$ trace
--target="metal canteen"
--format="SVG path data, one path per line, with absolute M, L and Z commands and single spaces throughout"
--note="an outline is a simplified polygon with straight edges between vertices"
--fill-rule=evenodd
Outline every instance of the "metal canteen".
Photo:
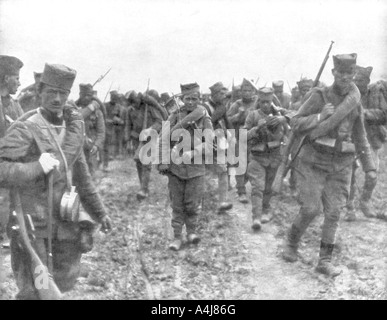
M 75 186 L 72 186 L 70 191 L 66 191 L 63 195 L 61 200 L 60 209 L 60 214 L 63 220 L 66 221 L 76 222 L 78 219 L 80 203 L 79 195 L 78 194 L 75 190 Z

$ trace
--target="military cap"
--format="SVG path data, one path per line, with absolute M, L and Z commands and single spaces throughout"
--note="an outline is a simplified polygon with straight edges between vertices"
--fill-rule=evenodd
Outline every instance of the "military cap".
M 65 90 L 70 91 L 76 76 L 76 71 L 66 66 L 59 64 L 50 64 L 46 63 L 44 69 L 40 82 L 51 86 L 57 88 Z
M 268 97 L 273 95 L 274 93 L 274 92 L 273 88 L 269 87 L 263 87 L 258 89 L 258 93 L 259 97 L 264 96 Z
M 81 84 L 79 85 L 80 93 L 81 94 L 85 94 L 83 95 L 89 94 L 93 94 L 93 88 L 91 84 Z
M 0 55 L 0 76 L 10 75 L 18 75 L 20 70 L 23 66 L 24 65 L 22 61 L 16 57 L 4 55 Z
M 281 80 L 277 80 L 279 81 L 273 81 L 272 84 L 273 88 L 283 88 L 284 82 Z
M 253 83 L 253 82 L 244 78 L 241 85 L 241 88 L 245 86 L 249 86 L 253 88 L 254 90 L 258 90 L 254 84 Z
M 117 90 L 113 90 L 111 91 L 110 92 L 110 96 L 113 97 L 119 97 L 119 94 Z
M 166 92 L 162 93 L 161 93 L 160 97 L 163 101 L 167 101 L 170 97 L 170 95 Z
M 129 99 L 132 94 L 136 92 L 133 90 L 129 90 L 129 91 L 125 93 L 125 98 L 128 99 Z
M 372 66 L 367 67 L 363 68 L 365 67 L 356 66 L 355 71 L 356 73 L 355 77 L 358 78 L 364 78 L 369 79 L 372 72 L 373 68 Z
M 301 79 L 299 79 L 301 80 L 297 82 L 298 88 L 300 89 L 308 87 L 312 88 L 313 86 L 313 82 L 315 82 L 311 79 L 303 78 Z
M 41 72 L 33 72 L 34 76 L 34 80 L 35 79 L 41 78 L 42 74 Z
M 158 93 L 155 89 L 151 89 L 148 91 L 148 95 L 149 95 L 156 99 L 157 100 L 161 99 L 160 98 Z
M 196 82 L 194 83 L 184 84 L 180 84 L 181 92 L 184 95 L 191 94 L 196 92 L 200 94 L 200 87 Z
M 333 57 L 334 69 L 340 72 L 347 72 L 351 73 L 355 71 L 355 69 L 357 56 L 356 52 L 351 54 L 344 54 L 334 55 Z
M 214 94 L 223 90 L 226 90 L 227 92 L 227 89 L 223 84 L 222 82 L 217 82 L 210 87 L 209 88 L 211 92 L 211 94 Z

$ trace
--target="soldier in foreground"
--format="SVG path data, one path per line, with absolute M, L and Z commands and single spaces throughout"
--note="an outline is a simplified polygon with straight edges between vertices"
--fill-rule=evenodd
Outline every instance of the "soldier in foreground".
M 9 128 L 13 121 L 23 114 L 23 111 L 18 102 L 10 96 L 16 94 L 18 87 L 20 86 L 19 77 L 20 70 L 23 66 L 23 62 L 19 59 L 12 56 L 0 55 L 0 93 L 1 97 L 0 104 L 0 138 L 4 137 L 8 128 Z M 9 201 L 9 192 L 5 189 L 0 189 L 0 243 L 6 238 L 5 232 L 8 219 Z M 9 243 L 4 243 L 2 246 L 9 247 Z
M 35 83 L 23 89 L 20 93 L 18 97 L 18 100 L 20 105 L 24 112 L 35 109 L 41 105 L 41 99 L 38 93 L 38 89 L 42 73 L 34 72 L 34 77 Z
M 371 73 L 373 69 L 372 67 L 362 68 L 364 67 L 357 66 L 354 81 L 358 88 L 361 94 L 361 103 L 364 109 L 365 128 L 367 133 L 367 137 L 371 147 L 371 152 L 378 172 L 379 168 L 379 153 L 386 139 L 387 133 L 386 128 L 382 125 L 375 124 L 383 115 L 387 110 L 387 104 L 382 93 L 380 86 L 376 83 L 369 86 Z M 367 180 L 367 175 L 366 177 L 360 198 L 359 205 L 361 210 L 366 217 L 373 218 L 377 216 L 372 205 L 372 194 L 376 184 L 376 180 Z M 347 206 L 348 211 L 345 220 L 350 221 L 356 220 L 356 217 L 354 205 L 354 199 L 356 187 L 356 171 L 358 166 L 355 160 L 352 174 L 350 194 Z
M 246 119 L 250 111 L 255 109 L 257 101 L 257 97 L 255 95 L 256 89 L 253 83 L 249 80 L 243 79 L 241 86 L 241 92 L 242 98 L 233 103 L 227 113 L 227 116 L 231 124 L 235 130 L 235 135 L 237 143 L 236 146 L 236 156 L 238 156 L 239 144 L 239 129 L 243 128 Z M 247 173 L 235 176 L 238 199 L 241 203 L 247 203 L 248 201 L 246 194 L 246 184 L 248 180 Z
M 293 262 L 297 260 L 297 250 L 300 239 L 309 225 L 318 214 L 324 213 L 320 248 L 319 261 L 315 271 L 334 277 L 340 274 L 341 270 L 333 265 L 331 261 L 335 242 L 335 237 L 340 217 L 340 213 L 346 202 L 348 195 L 353 162 L 356 154 L 360 157 L 368 181 L 376 181 L 376 168 L 371 153 L 364 126 L 363 110 L 360 102 L 360 93 L 353 81 L 357 54 L 342 54 L 333 56 L 334 67 L 332 71 L 334 82 L 330 87 L 320 88 L 314 88 L 309 99 L 301 106 L 298 112 L 291 120 L 291 126 L 295 133 L 306 136 L 299 156 L 300 160 L 300 169 L 303 179 L 300 184 L 300 198 L 301 208 L 288 231 L 282 255 L 286 261 Z
M 252 188 L 251 194 L 252 212 L 252 228 L 256 231 L 261 230 L 261 224 L 269 222 L 272 218 L 272 213 L 270 209 L 270 201 L 272 194 L 271 188 L 278 168 L 281 161 L 281 145 L 287 131 L 288 119 L 280 113 L 280 109 L 275 108 L 272 104 L 273 101 L 274 89 L 265 87 L 258 90 L 258 102 L 257 109 L 251 111 L 247 117 L 244 128 L 247 130 L 247 140 L 249 144 L 250 156 L 250 160 L 248 165 L 247 172 Z
M 72 289 L 80 272 L 80 260 L 83 253 L 91 250 L 91 219 L 102 224 L 102 228 L 105 232 L 111 229 L 111 222 L 92 183 L 83 151 L 84 126 L 82 116 L 75 105 L 65 105 L 77 72 L 63 65 L 45 64 L 39 90 L 42 100 L 41 107 L 27 114 L 12 125 L 0 143 L 0 184 L 11 189 L 11 208 L 21 208 L 25 217 L 29 214 L 35 229 L 32 245 L 36 253 L 52 274 L 57 285 L 62 292 Z M 35 270 L 31 270 L 30 262 L 27 254 L 19 245 L 19 234 L 13 230 L 11 242 L 12 267 L 19 290 L 17 299 L 39 299 L 37 284 L 33 282 Z M 79 212 L 74 216 L 62 207 L 62 202 L 69 186 L 76 186 L 83 207 L 88 214 L 86 220 L 83 220 L 76 205 L 72 209 Z M 16 221 L 13 215 L 9 225 L 14 226 Z
M 97 160 L 98 153 L 102 154 L 105 138 L 105 126 L 104 117 L 99 105 L 98 102 L 93 99 L 93 88 L 91 84 L 80 84 L 79 87 L 80 91 L 78 100 L 75 104 L 79 107 L 85 123 L 85 132 L 86 134 L 84 146 L 84 152 L 91 176 L 93 177 L 98 167 L 98 158 Z
M 172 220 L 171 222 L 174 234 L 174 238 L 169 248 L 176 251 L 181 249 L 182 243 L 182 231 L 184 224 L 186 227 L 187 235 L 187 239 L 189 243 L 197 244 L 201 238 L 197 235 L 198 219 L 201 209 L 201 202 L 203 194 L 204 184 L 204 177 L 206 173 L 205 165 L 202 157 L 205 154 L 211 154 L 213 146 L 212 143 L 212 136 L 205 139 L 204 143 L 202 139 L 195 139 L 194 134 L 195 129 L 208 130 L 212 131 L 212 125 L 211 120 L 205 108 L 199 104 L 200 98 L 200 86 L 196 83 L 181 85 L 182 100 L 184 104 L 181 108 L 170 115 L 167 121 L 171 129 L 166 131 L 165 126 L 161 132 L 159 147 L 161 160 L 158 169 L 159 172 L 168 176 L 168 186 L 170 195 L 172 210 Z M 177 144 L 176 139 L 171 139 L 172 136 L 177 137 L 184 132 L 189 133 L 190 139 L 190 145 L 187 145 L 185 149 L 176 149 Z M 182 158 L 183 162 L 179 164 L 173 159 Z
M 231 125 L 228 120 L 226 113 L 227 111 L 225 103 L 227 88 L 220 82 L 218 82 L 209 88 L 211 92 L 211 95 L 208 101 L 204 104 L 211 119 L 214 130 L 221 130 L 223 135 L 223 139 L 218 139 L 216 145 L 216 149 L 214 153 L 213 163 L 206 166 L 212 172 L 216 174 L 218 179 L 218 213 L 223 213 L 231 209 L 233 205 L 228 200 L 228 169 L 226 161 L 223 163 L 219 163 L 217 155 L 217 151 L 224 152 L 224 160 L 226 160 L 226 153 L 227 129 L 231 129 Z

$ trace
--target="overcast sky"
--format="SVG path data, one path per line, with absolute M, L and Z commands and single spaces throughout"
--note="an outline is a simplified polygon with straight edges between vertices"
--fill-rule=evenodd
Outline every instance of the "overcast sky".
M 156 0 L 141 1 L 105 0 L 0 0 L 0 53 L 19 57 L 25 64 L 21 71 L 22 88 L 33 82 L 33 71 L 42 71 L 45 62 L 65 64 L 77 71 L 77 77 L 70 97 L 77 98 L 79 83 L 92 83 L 112 66 L 111 73 L 96 87 L 102 100 L 112 83 L 112 88 L 124 93 L 131 89 L 145 91 L 149 77 L 150 87 L 162 92 L 179 92 L 181 83 L 198 82 L 203 92 L 209 92 L 208 87 L 219 80 L 231 87 L 233 77 L 236 85 L 244 78 L 255 79 L 260 77 L 258 86 L 271 85 L 271 81 L 281 79 L 285 80 L 285 90 L 289 91 L 287 81 L 293 87 L 302 74 L 314 79 L 323 60 L 331 40 L 335 41 L 330 58 L 320 80 L 331 84 L 332 54 L 358 52 L 358 65 L 374 67 L 372 81 L 387 77 L 386 58 L 387 52 L 387 0 L 320 1 L 316 0 L 271 1 L 223 0 L 190 1 Z

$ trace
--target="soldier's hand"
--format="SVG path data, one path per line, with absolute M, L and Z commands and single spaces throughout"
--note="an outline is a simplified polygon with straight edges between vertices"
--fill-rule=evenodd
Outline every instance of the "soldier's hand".
M 330 103 L 326 103 L 328 104 L 324 105 L 323 109 L 320 114 L 320 121 L 322 121 L 330 117 L 334 112 L 334 106 Z
M 60 162 L 52 155 L 48 153 L 42 153 L 39 159 L 39 162 L 45 174 L 47 174 L 51 171 L 56 168 L 59 168 Z
M 98 147 L 94 145 L 91 149 L 90 152 L 90 154 L 94 154 L 98 151 Z
M 282 123 L 284 123 L 286 120 L 287 119 L 283 116 L 270 116 L 267 121 L 267 125 L 270 127 L 275 127 Z
M 377 176 L 376 172 L 375 170 L 371 170 L 371 171 L 366 172 L 365 176 L 365 180 L 370 183 L 372 184 L 376 182 Z
M 100 219 L 101 227 L 102 232 L 107 233 L 111 231 L 112 229 L 112 224 L 111 220 L 109 216 L 105 216 Z

